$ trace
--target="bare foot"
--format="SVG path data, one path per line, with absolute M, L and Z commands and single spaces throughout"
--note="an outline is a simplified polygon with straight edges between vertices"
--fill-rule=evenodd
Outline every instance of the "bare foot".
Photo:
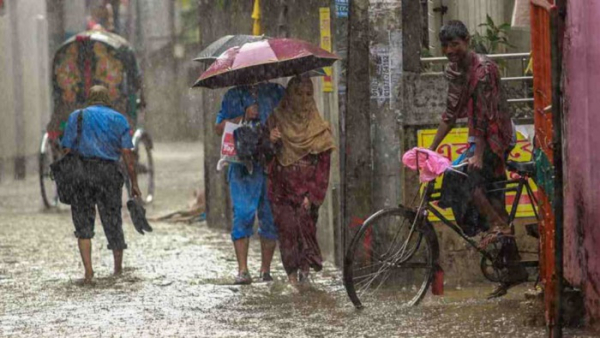
M 86 285 L 91 285 L 93 284 L 93 280 L 94 272 L 92 271 L 90 272 L 86 272 L 84 276 L 83 284 Z
M 299 283 L 298 278 L 297 272 L 296 274 L 295 272 L 288 275 L 288 280 L 291 286 L 297 287 Z

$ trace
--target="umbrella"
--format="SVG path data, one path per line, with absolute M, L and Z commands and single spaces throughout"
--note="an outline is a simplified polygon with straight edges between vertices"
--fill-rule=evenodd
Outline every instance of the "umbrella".
M 210 64 L 216 60 L 220 55 L 228 49 L 233 47 L 240 46 L 246 43 L 260 41 L 260 40 L 269 39 L 263 35 L 255 36 L 257 35 L 227 35 L 215 41 L 208 46 L 197 55 L 193 60 L 196 61 Z
M 292 39 L 269 39 L 251 43 L 247 43 L 239 47 L 233 47 L 224 52 L 200 77 L 193 87 L 201 86 L 209 88 L 218 88 L 231 86 L 252 84 L 272 79 L 297 75 L 332 65 L 339 57 L 321 48 L 302 40 Z

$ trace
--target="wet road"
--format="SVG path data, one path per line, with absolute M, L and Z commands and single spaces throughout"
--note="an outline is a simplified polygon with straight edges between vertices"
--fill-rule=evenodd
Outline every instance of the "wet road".
M 535 323 L 531 304 L 524 300 L 523 293 L 530 284 L 517 289 L 501 300 L 486 301 L 484 295 L 492 289 L 490 285 L 446 291 L 445 297 L 427 296 L 423 305 L 408 309 L 390 303 L 356 312 L 346 297 L 340 278 L 340 272 L 329 264 L 314 280 L 312 288 L 299 292 L 287 285 L 279 259 L 275 259 L 273 270 L 276 281 L 272 283 L 258 283 L 248 286 L 235 286 L 231 284 L 236 265 L 228 233 L 208 228 L 202 223 L 193 225 L 160 223 L 153 223 L 154 232 L 143 236 L 136 233 L 129 220 L 125 219 L 124 229 L 129 248 L 125 254 L 123 275 L 117 278 L 111 276 L 112 264 L 111 252 L 106 249 L 106 240 L 98 224 L 93 249 L 93 260 L 96 276 L 96 286 L 81 286 L 82 269 L 68 209 L 49 212 L 42 212 L 36 177 L 32 177 L 24 182 L 3 182 L 0 187 L 0 336 L 5 337 L 461 337 L 544 337 L 544 328 Z M 200 144 L 158 144 L 155 154 L 158 175 L 156 201 L 148 210 L 149 216 L 160 215 L 185 207 L 191 198 L 192 188 L 201 185 L 202 155 Z M 252 272 L 258 272 L 259 260 L 257 241 L 253 241 L 250 262 Z M 568 331 L 566 336 L 586 337 L 582 332 Z

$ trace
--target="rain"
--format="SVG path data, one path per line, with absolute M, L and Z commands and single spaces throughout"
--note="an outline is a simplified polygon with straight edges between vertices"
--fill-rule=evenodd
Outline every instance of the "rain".
M 600 40 L 592 33 L 600 20 L 600 5 L 593 0 L 420 0 L 0 0 L 0 249 L 0 337 L 600 337 L 597 206 L 595 140 L 593 106 L 600 103 L 592 93 L 600 52 Z

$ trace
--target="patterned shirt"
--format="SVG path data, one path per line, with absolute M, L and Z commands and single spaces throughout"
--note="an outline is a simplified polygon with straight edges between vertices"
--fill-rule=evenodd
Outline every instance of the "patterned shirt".
M 499 69 L 497 65 L 484 55 L 471 52 L 466 56 L 471 58 L 471 65 L 468 73 L 461 73 L 456 63 L 449 63 L 444 73 L 449 83 L 446 109 L 442 116 L 442 120 L 448 123 L 454 122 L 459 118 L 468 118 L 469 142 L 475 137 L 483 137 L 488 147 L 504 161 L 506 153 L 513 144 L 513 128 L 506 101 L 501 89 Z

